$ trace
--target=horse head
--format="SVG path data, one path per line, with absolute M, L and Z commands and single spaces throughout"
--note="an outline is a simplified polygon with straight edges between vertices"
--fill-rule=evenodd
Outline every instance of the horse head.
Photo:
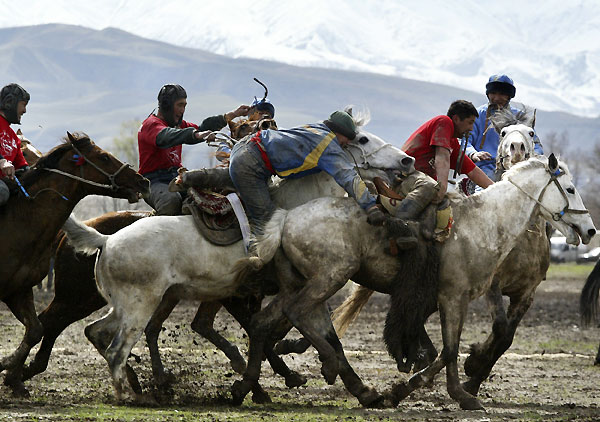
M 568 243 L 576 245 L 580 243 L 580 239 L 584 244 L 588 244 L 597 231 L 588 211 L 585 206 L 579 193 L 573 184 L 571 175 L 566 164 L 552 154 L 547 158 L 542 156 L 536 157 L 515 166 L 503 176 L 503 180 L 508 180 L 538 204 L 541 216 L 566 237 Z M 535 168 L 538 173 L 534 176 L 528 176 L 528 181 L 517 181 L 520 169 Z M 537 190 L 535 194 L 531 192 L 527 192 L 527 188 L 536 184 Z
M 382 177 L 390 183 L 389 171 L 409 174 L 414 171 L 414 158 L 410 156 L 398 148 L 386 142 L 379 137 L 362 129 L 369 121 L 368 112 L 357 113 L 353 112 L 352 108 L 347 107 L 345 111 L 352 115 L 359 130 L 354 140 L 347 144 L 346 149 L 347 153 L 351 156 L 351 160 L 355 163 L 360 173 L 371 179 L 377 176 Z
M 149 181 L 131 168 L 129 164 L 123 163 L 111 154 L 94 144 L 86 134 L 80 133 L 72 134 L 67 132 L 65 143 L 54 148 L 40 159 L 28 176 L 26 181 L 37 178 L 34 174 L 39 174 L 43 171 L 51 172 L 76 181 L 84 189 L 85 195 L 95 194 L 127 199 L 132 203 L 138 201 L 140 196 L 149 194 Z M 62 183 L 57 186 L 56 191 L 60 191 L 59 186 L 67 186 Z
M 531 112 L 528 108 L 525 107 L 515 115 L 509 108 L 504 108 L 496 112 L 490 119 L 500 138 L 496 159 L 496 171 L 498 175 L 507 170 L 515 164 L 522 161 L 526 160 L 535 155 L 535 134 L 534 130 L 535 118 L 535 111 Z
M 30 166 L 34 166 L 43 154 L 38 150 L 33 145 L 22 133 L 21 129 L 18 129 L 16 133 L 17 137 L 20 139 L 21 145 L 21 150 L 25 159 Z

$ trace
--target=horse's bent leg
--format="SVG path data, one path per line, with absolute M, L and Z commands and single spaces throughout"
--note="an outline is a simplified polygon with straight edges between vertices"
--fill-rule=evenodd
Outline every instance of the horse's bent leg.
M 368 407 L 376 407 L 383 403 L 383 396 L 371 387 L 366 386 L 355 372 L 349 363 L 344 353 L 342 345 L 331 321 L 329 310 L 325 302 L 311 310 L 310 315 L 307 315 L 304 322 L 313 326 L 326 340 L 335 351 L 336 356 L 338 360 L 339 373 L 340 377 L 348 391 L 357 398 L 361 405 Z
M 306 378 L 294 371 L 290 370 L 286 363 L 273 351 L 272 342 L 266 342 L 264 349 L 265 355 L 274 371 L 285 379 L 286 386 L 290 388 L 297 387 L 306 383 Z M 239 322 L 243 329 L 249 332 L 250 328 L 251 315 L 259 311 L 261 299 L 249 306 L 247 300 L 233 297 L 221 302 L 231 315 Z M 272 338 L 280 338 L 289 332 L 291 325 L 286 321 L 276 329 L 278 333 L 273 333 Z
M 25 334 L 18 348 L 9 356 L 3 359 L 0 363 L 0 369 L 7 369 L 7 373 L 4 381 L 5 385 L 9 386 L 15 395 L 27 395 L 28 393 L 23 383 L 22 378 L 23 366 L 31 349 L 40 341 L 43 333 L 43 328 L 37 316 L 33 299 L 33 292 L 30 287 L 15 294 L 4 300 L 5 302 L 16 317 L 25 327 Z
M 300 338 L 298 339 L 284 339 L 278 342 L 274 348 L 275 352 L 281 355 L 294 353 L 295 354 L 301 354 L 305 352 L 311 345 L 310 341 L 304 338 Z
M 40 313 L 38 317 L 43 327 L 43 338 L 40 347 L 33 360 L 29 365 L 25 367 L 23 374 L 23 380 L 27 380 L 36 375 L 46 370 L 53 347 L 57 338 L 69 325 L 86 317 L 107 304 L 94 287 L 94 291 L 85 298 L 74 295 L 61 295 L 57 292 L 54 299 L 46 309 Z M 57 282 L 57 289 L 60 284 Z
M 481 384 L 489 375 L 494 365 L 502 355 L 512 344 L 517 327 L 533 301 L 533 291 L 526 296 L 517 298 L 512 298 L 507 313 L 508 321 L 505 328 L 499 329 L 494 323 L 491 335 L 483 346 L 477 349 L 475 357 L 470 362 L 469 360 L 475 352 L 472 351 L 465 363 L 465 371 L 470 378 L 463 385 L 466 391 L 476 396 Z
M 262 360 L 264 353 L 265 345 L 273 333 L 276 328 L 284 323 L 285 317 L 282 310 L 284 302 L 281 296 L 277 295 L 264 309 L 254 314 L 251 320 L 250 326 L 247 330 L 249 337 L 248 364 L 242 380 L 236 380 L 232 386 L 232 391 L 233 403 L 237 405 L 241 404 L 248 393 L 258 381 L 260 376 Z
M 158 339 L 164 322 L 172 312 L 175 307 L 179 302 L 179 298 L 167 291 L 163 297 L 158 307 L 154 312 L 146 327 L 145 331 L 146 341 L 150 354 L 153 377 L 155 382 L 158 386 L 166 386 L 174 381 L 174 376 L 170 372 L 165 370 L 162 362 L 158 345 Z
M 224 353 L 230 361 L 232 369 L 239 374 L 243 374 L 246 368 L 246 362 L 240 353 L 237 347 L 229 342 L 214 329 L 214 321 L 217 313 L 223 305 L 219 302 L 213 301 L 211 302 L 202 302 L 199 307 L 192 323 L 191 327 L 194 331 L 208 340 Z

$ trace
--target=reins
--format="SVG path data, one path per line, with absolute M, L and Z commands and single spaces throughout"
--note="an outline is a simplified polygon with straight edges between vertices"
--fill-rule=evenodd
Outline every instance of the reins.
M 532 200 L 541 208 L 542 208 L 551 215 L 554 221 L 560 221 L 566 213 L 579 214 L 590 214 L 587 209 L 582 210 L 570 209 L 568 196 L 566 194 L 557 179 L 566 173 L 558 168 L 553 174 L 548 168 L 547 170 L 551 175 L 550 179 L 541 192 L 538 199 L 537 199 L 527 192 L 508 177 L 505 179 L 508 181 Z M 559 212 L 554 213 L 541 203 L 541 201 L 547 189 L 554 182 L 566 203 L 565 207 Z
M 78 155 L 74 155 L 74 159 L 81 160 L 81 164 L 88 163 L 97 170 L 108 178 L 110 184 L 104 184 L 96 182 L 53 168 L 43 168 L 44 170 L 64 176 L 86 184 L 114 191 L 118 190 L 121 186 L 118 185 L 115 180 L 119 173 L 126 168 L 132 167 L 125 162 L 117 171 L 112 174 L 105 171 L 91 161 L 70 141 L 70 145 Z M 53 188 L 46 188 L 42 189 L 32 196 L 28 193 L 18 180 L 15 178 L 19 186 L 27 199 L 33 200 L 41 193 L 45 191 L 50 191 L 55 193 L 65 200 L 69 199 Z M 83 166 L 81 172 L 83 176 Z

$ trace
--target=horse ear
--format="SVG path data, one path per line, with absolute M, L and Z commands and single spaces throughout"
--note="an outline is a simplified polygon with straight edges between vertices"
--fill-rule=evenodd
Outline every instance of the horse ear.
M 353 112 L 353 108 L 352 106 L 348 106 L 343 110 L 351 116 L 354 114 L 352 114 Z
M 20 128 L 19 128 L 16 133 L 16 135 L 22 135 L 22 132 Z
M 558 171 L 558 161 L 554 154 L 552 152 L 548 158 L 548 164 L 550 172 L 554 173 L 557 169 Z
M 534 109 L 533 116 L 530 127 L 531 127 L 533 130 L 535 126 L 536 116 L 537 109 Z
M 71 133 L 67 131 L 67 134 L 69 141 L 73 143 L 77 141 L 76 140 Z

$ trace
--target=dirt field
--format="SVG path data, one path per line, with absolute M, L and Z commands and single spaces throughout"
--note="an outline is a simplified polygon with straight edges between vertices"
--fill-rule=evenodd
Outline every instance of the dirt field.
M 339 378 L 333 386 L 327 385 L 319 374 L 319 362 L 313 348 L 303 355 L 285 358 L 289 365 L 309 378 L 307 385 L 293 390 L 287 389 L 281 378 L 274 376 L 268 364 L 264 364 L 262 383 L 274 402 L 269 405 L 254 405 L 248 397 L 241 408 L 228 405 L 230 384 L 239 376 L 230 369 L 224 356 L 204 340 L 193 334 L 189 328 L 195 310 L 193 302 L 180 305 L 168 322 L 160 340 L 165 363 L 177 376 L 178 382 L 167 392 L 157 392 L 151 384 L 148 353 L 141 341 L 133 351 L 141 357 L 141 362 L 132 361 L 145 389 L 153 392 L 161 405 L 152 409 L 121 406 L 115 402 L 106 363 L 85 339 L 82 328 L 94 318 L 89 318 L 71 327 L 59 338 L 47 371 L 26 383 L 32 395 L 27 399 L 14 398 L 6 387 L 0 387 L 0 420 L 30 421 L 35 420 L 53 421 L 76 420 L 94 421 L 199 420 L 290 421 L 335 420 L 483 421 L 532 420 L 537 421 L 600 420 L 599 395 L 600 368 L 592 365 L 600 335 L 600 328 L 581 330 L 578 318 L 578 298 L 585 276 L 592 267 L 580 268 L 579 275 L 572 277 L 568 271 L 554 271 L 539 289 L 533 306 L 526 316 L 508 353 L 499 361 L 490 378 L 481 388 L 480 398 L 487 411 L 466 412 L 450 399 L 445 389 L 445 376 L 443 372 L 436 379 L 434 387 L 415 392 L 395 409 L 372 410 L 363 408 L 344 389 Z M 382 391 L 406 376 L 398 373 L 383 344 L 382 329 L 388 299 L 381 295 L 374 298 L 342 341 L 351 363 L 364 381 Z M 471 306 L 461 345 L 461 370 L 469 344 L 488 335 L 491 326 L 483 303 L 477 300 Z M 16 347 L 23 330 L 3 304 L 0 308 L 0 356 L 5 356 Z M 246 351 L 246 338 L 231 319 L 220 312 L 217 326 Z M 437 347 L 442 343 L 437 319 L 433 316 L 427 327 Z M 42 309 L 52 296 L 39 294 L 38 309 Z M 334 304 L 339 302 L 343 296 L 335 296 Z

